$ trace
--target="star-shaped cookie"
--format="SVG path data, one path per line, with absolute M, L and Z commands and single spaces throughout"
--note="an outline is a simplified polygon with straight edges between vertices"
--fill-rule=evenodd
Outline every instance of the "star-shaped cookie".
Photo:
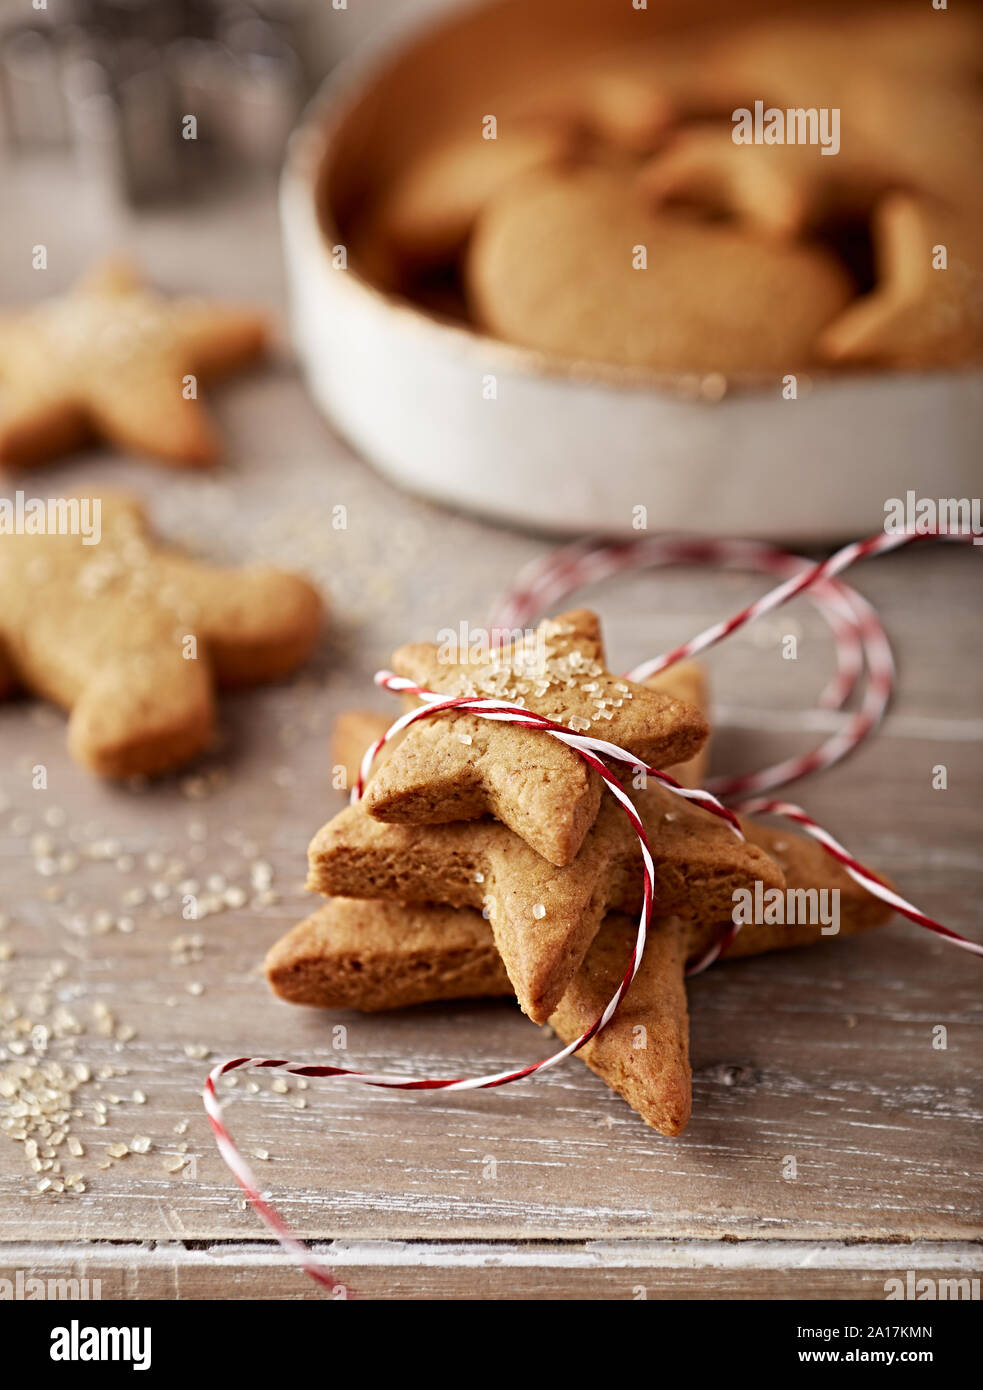
M 670 1137 L 680 1133 L 688 1121 L 691 1104 L 691 1074 L 688 1057 L 689 1032 L 685 985 L 686 963 L 717 940 L 722 927 L 707 919 L 693 923 L 675 918 L 653 924 L 640 970 L 612 1022 L 579 1052 L 586 1064 L 633 1107 L 651 1127 Z M 884 924 L 893 915 L 889 906 L 865 891 L 814 842 L 745 821 L 744 830 L 764 848 L 780 847 L 788 890 L 839 891 L 839 935 L 846 936 Z M 623 978 L 638 928 L 631 917 L 614 913 L 606 919 L 575 978 L 549 1022 L 562 1041 L 569 1042 L 580 1036 L 602 1012 Z M 787 925 L 748 923 L 735 937 L 723 956 L 747 956 L 824 941 L 822 925 L 806 923 Z M 463 972 L 467 964 L 460 960 L 457 967 Z
M 266 318 L 253 310 L 195 298 L 166 299 L 145 286 L 131 265 L 112 260 L 89 274 L 67 295 L 0 317 L 0 463 L 25 467 L 72 450 L 95 437 L 183 466 L 209 465 L 219 457 L 221 442 L 197 394 L 197 378 L 209 379 L 252 362 L 264 350 L 268 329 Z
M 473 909 L 334 898 L 275 944 L 267 955 L 265 970 L 273 991 L 288 1002 L 372 1011 L 450 999 L 507 995 L 512 992 L 488 923 Z M 719 923 L 671 918 L 653 921 L 641 967 L 613 1021 L 577 1054 L 659 1132 L 675 1136 L 685 1127 L 691 1107 L 687 1009 L 684 982 L 686 962 L 704 951 L 724 929 Z M 866 892 L 819 845 L 794 834 L 747 822 L 744 828 L 760 845 L 781 859 L 788 888 L 840 892 L 839 937 L 852 935 L 884 924 L 892 916 L 890 907 Z M 603 1011 L 624 975 L 636 937 L 637 921 L 614 912 L 606 918 L 549 1022 L 564 1043 L 581 1035 Z M 723 952 L 726 957 L 747 956 L 824 941 L 822 926 L 804 923 L 791 926 L 749 923 Z
M 873 229 L 877 266 L 876 289 L 853 303 L 823 331 L 818 342 L 822 355 L 834 362 L 878 362 L 901 366 L 945 365 L 983 357 L 983 258 L 980 251 L 983 234 L 983 210 L 955 212 L 930 200 L 899 191 L 883 199 L 875 210 Z M 946 266 L 941 265 L 939 247 L 945 247 Z
M 522 1008 L 534 1021 L 543 1022 L 557 1005 L 608 910 L 637 911 L 642 905 L 642 862 L 638 839 L 619 803 L 607 794 L 576 858 L 562 869 L 547 862 L 504 825 L 491 820 L 423 827 L 379 824 L 358 803 L 347 808 L 319 831 L 310 845 L 308 887 L 326 895 L 438 903 L 482 909 L 492 926 L 497 945 Z M 783 874 L 761 849 L 742 843 L 725 823 L 656 784 L 632 796 L 646 829 L 654 862 L 656 911 L 726 921 L 732 912 L 735 889 L 752 889 L 756 879 L 767 889 L 784 887 Z
M 343 773 L 343 787 L 355 786 L 366 750 L 384 736 L 392 722 L 391 718 L 369 709 L 350 709 L 337 714 L 332 726 L 331 755 L 335 774 Z M 645 685 L 696 709 L 707 718 L 709 708 L 709 691 L 703 666 L 698 661 L 682 661 L 644 680 Z M 702 787 L 709 763 L 710 742 L 709 737 L 689 760 L 665 769 L 670 775 L 687 787 Z M 392 747 L 384 747 L 378 757 L 383 760 L 391 755 Z M 396 735 L 392 742 L 396 743 L 402 736 Z
M 369 780 L 364 800 L 370 815 L 387 822 L 436 824 L 494 815 L 550 863 L 562 867 L 574 860 L 600 804 L 600 779 L 575 752 L 546 733 L 450 711 L 415 723 Z M 432 644 L 406 645 L 393 655 L 393 670 L 421 687 L 454 696 L 473 695 L 518 703 L 577 732 L 589 732 L 627 749 L 645 762 L 660 768 L 690 758 L 705 741 L 709 728 L 700 712 L 655 690 L 614 677 L 605 668 L 598 620 L 592 612 L 577 609 L 541 623 L 532 634 L 471 662 Z
M 97 497 L 60 500 L 66 518 L 85 501 L 91 519 L 99 516 L 97 543 L 87 545 L 84 533 L 0 534 L 0 682 L 4 669 L 23 687 L 70 710 L 69 747 L 79 762 L 103 776 L 116 777 L 158 773 L 179 765 L 206 747 L 214 733 L 214 686 L 246 686 L 281 677 L 305 660 L 315 643 L 323 617 L 320 597 L 303 578 L 269 568 L 219 570 L 156 543 L 148 534 L 140 504 L 124 496 L 103 493 Z

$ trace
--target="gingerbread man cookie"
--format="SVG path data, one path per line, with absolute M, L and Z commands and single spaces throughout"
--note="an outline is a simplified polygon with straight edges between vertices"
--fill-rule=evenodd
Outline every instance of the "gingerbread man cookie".
M 207 746 L 214 732 L 214 686 L 247 686 L 282 677 L 306 659 L 317 638 L 323 618 L 322 603 L 312 586 L 297 576 L 267 568 L 218 570 L 158 544 L 148 535 L 141 506 L 133 499 L 106 494 L 53 502 L 67 518 L 85 502 L 93 544 L 82 533 L 0 534 L 0 668 L 7 667 L 21 686 L 70 710 L 69 747 L 78 761 L 95 772 L 113 778 L 159 773 L 182 764 Z
M 220 439 L 197 397 L 197 378 L 209 379 L 251 363 L 264 350 L 268 329 L 266 317 L 252 310 L 191 298 L 165 299 L 145 286 L 131 265 L 113 260 L 86 276 L 70 294 L 0 317 L 0 462 L 23 467 L 68 452 L 96 437 L 185 467 L 214 463 L 221 451 Z

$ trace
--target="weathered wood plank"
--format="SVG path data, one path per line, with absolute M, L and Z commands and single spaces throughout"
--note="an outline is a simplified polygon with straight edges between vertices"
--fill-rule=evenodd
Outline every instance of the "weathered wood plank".
M 696 1116 L 686 1134 L 674 1142 L 655 1135 L 600 1083 L 576 1065 L 509 1092 L 425 1098 L 336 1087 L 275 1095 L 264 1077 L 261 1094 L 237 1096 L 228 1113 L 243 1144 L 271 1154 L 260 1168 L 292 1222 L 309 1235 L 488 1237 L 688 1234 L 972 1238 L 981 1228 L 978 1140 L 981 1107 L 975 1067 L 983 1037 L 983 1019 L 956 956 L 900 927 L 894 935 L 821 947 L 809 954 L 726 965 L 692 985 Z M 167 972 L 149 934 L 136 933 L 103 961 L 86 963 L 90 997 L 116 999 L 111 978 L 127 982 L 118 1017 L 134 1020 L 139 1034 L 125 1047 L 126 1080 L 106 1083 L 125 1095 L 138 1086 L 149 1096 L 147 1109 L 123 1102 L 102 1130 L 83 1119 L 74 1127 L 90 1152 L 141 1133 L 153 1137 L 155 1153 L 129 1156 L 93 1180 L 85 1199 L 30 1197 L 25 1164 L 15 1145 L 3 1147 L 0 1224 L 6 1238 L 77 1236 L 81 1219 L 94 1236 L 202 1238 L 250 1234 L 252 1228 L 212 1147 L 197 1095 L 206 1063 L 182 1056 L 184 1041 L 206 1039 L 217 1057 L 241 1050 L 333 1059 L 331 1028 L 344 1018 L 349 1065 L 459 1075 L 534 1059 L 545 1047 L 531 1026 L 506 1005 L 456 1006 L 375 1018 L 295 1012 L 268 1001 L 251 971 L 265 930 L 229 924 L 213 958 L 225 981 L 210 980 L 206 995 L 166 1006 L 159 977 Z M 193 1168 L 180 1180 L 161 1171 L 161 1151 L 174 1152 L 173 1126 L 186 1117 Z M 94 1066 L 115 1054 L 95 1039 L 82 1053 Z M 932 1049 L 932 1028 L 942 1022 L 949 1031 L 948 1051 Z M 790 1154 L 797 1162 L 795 1182 L 782 1177 Z
M 933 1280 L 949 1299 L 969 1299 L 978 1294 L 983 1266 L 983 1246 L 962 1244 L 844 1245 L 827 1242 L 746 1241 L 734 1243 L 688 1241 L 672 1242 L 505 1243 L 361 1242 L 339 1241 L 314 1247 L 351 1297 L 384 1299 L 609 1300 L 702 1299 L 711 1286 L 717 1297 L 736 1299 L 814 1299 L 849 1298 L 879 1301 L 898 1287 L 889 1280 Z M 232 1243 L 192 1248 L 176 1242 L 144 1242 L 133 1246 L 13 1245 L 3 1248 L 0 1279 L 75 1279 L 79 1295 L 107 1299 L 301 1299 L 334 1297 L 315 1288 L 276 1248 L 262 1243 Z

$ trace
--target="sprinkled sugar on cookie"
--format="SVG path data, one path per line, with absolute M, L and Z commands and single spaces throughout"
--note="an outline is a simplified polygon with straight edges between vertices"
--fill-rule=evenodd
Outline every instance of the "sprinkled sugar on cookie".
M 25 467 L 70 451 L 96 437 L 185 467 L 214 463 L 221 451 L 221 442 L 197 394 L 197 375 L 209 379 L 249 364 L 264 351 L 268 330 L 265 317 L 254 310 L 195 298 L 165 299 L 144 285 L 132 265 L 113 260 L 89 273 L 70 294 L 0 317 L 0 463 Z
M 324 612 L 316 591 L 299 576 L 268 568 L 218 570 L 158 543 L 149 535 L 140 504 L 124 495 L 105 494 L 86 499 L 94 516 L 98 503 L 99 533 L 91 546 L 80 533 L 0 534 L 0 652 L 11 681 L 70 710 L 69 745 L 77 760 L 97 773 L 116 778 L 158 773 L 178 766 L 208 746 L 214 731 L 214 686 L 246 686 L 281 677 L 306 660 L 319 634 Z
M 599 778 L 573 750 L 532 730 L 497 724 L 460 711 L 415 723 L 369 781 L 365 801 L 371 816 L 384 821 L 429 824 L 493 815 L 522 837 L 536 852 L 555 865 L 568 865 L 577 853 L 600 805 Z M 588 610 L 577 610 L 540 625 L 533 634 L 501 653 L 493 650 L 480 661 L 457 660 L 433 644 L 406 645 L 394 654 L 393 669 L 420 687 L 449 695 L 481 695 L 516 703 L 578 731 L 590 729 L 654 765 L 663 766 L 690 758 L 707 739 L 707 723 L 696 709 L 655 690 L 625 681 L 606 672 L 598 619 Z

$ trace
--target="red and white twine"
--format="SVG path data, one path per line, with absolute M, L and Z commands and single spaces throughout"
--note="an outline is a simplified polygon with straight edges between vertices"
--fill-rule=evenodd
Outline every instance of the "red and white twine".
M 604 1010 L 583 1034 L 541 1061 L 521 1068 L 470 1078 L 418 1078 L 266 1058 L 238 1057 L 216 1065 L 206 1080 L 202 1098 L 220 1153 L 252 1206 L 290 1256 L 320 1285 L 347 1296 L 348 1291 L 291 1232 L 267 1198 L 225 1124 L 216 1085 L 220 1077 L 235 1070 L 253 1068 L 392 1089 L 457 1091 L 495 1088 L 549 1070 L 583 1047 L 614 1017 L 640 966 L 654 909 L 654 868 L 645 829 L 632 801 L 606 762 L 625 763 L 726 821 L 737 836 L 743 838 L 735 813 L 780 815 L 796 823 L 838 861 L 856 882 L 912 921 L 966 950 L 983 956 L 983 948 L 928 916 L 883 883 L 797 805 L 767 798 L 737 799 L 743 794 L 777 788 L 842 759 L 865 739 L 882 719 L 893 692 L 895 669 L 888 639 L 871 605 L 837 577 L 854 562 L 930 536 L 956 540 L 971 539 L 959 533 L 884 533 L 850 544 L 818 564 L 774 547 L 748 542 L 661 536 L 622 544 L 580 542 L 557 550 L 528 566 L 494 612 L 492 628 L 524 627 L 576 589 L 627 570 L 689 564 L 758 571 L 778 576 L 783 582 L 725 622 L 716 623 L 672 651 L 628 671 L 627 678 L 637 682 L 712 647 L 738 629 L 804 593 L 830 625 L 836 646 L 837 671 L 818 701 L 823 708 L 841 711 L 867 670 L 867 682 L 859 710 L 849 718 L 847 726 L 810 752 L 760 771 L 711 781 L 709 789 L 688 789 L 613 743 L 571 730 L 535 712 L 506 702 L 477 696 L 445 697 L 383 670 L 375 682 L 391 692 L 415 695 L 422 703 L 401 716 L 365 754 L 351 799 L 360 799 L 371 765 L 383 746 L 415 721 L 452 711 L 533 728 L 568 745 L 596 771 L 623 808 L 639 839 L 643 869 L 644 895 L 635 944 L 623 978 Z M 711 947 L 689 963 L 688 974 L 704 969 L 725 951 L 739 929 L 730 923 Z

